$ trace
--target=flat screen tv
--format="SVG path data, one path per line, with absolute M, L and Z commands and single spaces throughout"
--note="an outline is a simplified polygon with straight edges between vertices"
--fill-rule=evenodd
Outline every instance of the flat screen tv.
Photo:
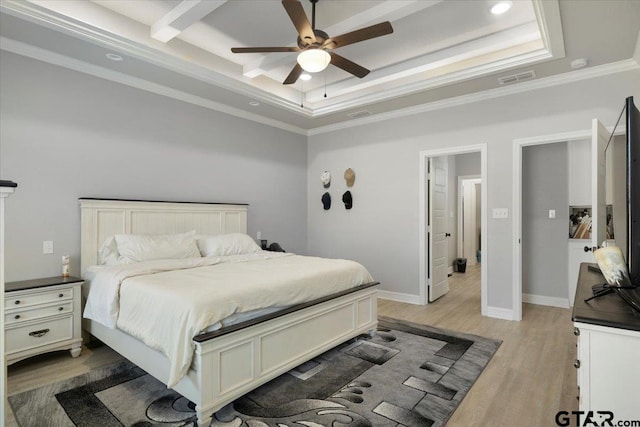
M 634 102 L 633 97 L 629 97 L 625 100 L 625 104 L 621 117 L 626 117 L 626 130 L 624 138 L 623 158 L 626 170 L 624 175 L 625 179 L 614 179 L 611 186 L 614 193 L 625 194 L 621 197 L 613 197 L 613 226 L 615 238 L 615 244 L 621 247 L 622 251 L 625 256 L 631 282 L 631 287 L 615 288 L 619 296 L 636 310 L 640 312 L 640 113 Z M 609 148 L 612 144 L 611 140 L 604 155 L 610 153 Z M 620 162 L 612 167 L 621 167 Z M 611 138 L 617 133 L 615 129 Z M 611 177 L 616 174 L 607 174 Z

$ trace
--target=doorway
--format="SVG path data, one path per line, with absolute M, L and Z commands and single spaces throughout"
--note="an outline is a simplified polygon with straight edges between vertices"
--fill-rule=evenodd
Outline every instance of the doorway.
M 522 185 L 523 179 L 523 151 L 526 147 L 547 144 L 553 144 L 583 140 L 587 139 L 591 141 L 591 154 L 587 157 L 593 170 L 597 170 L 605 163 L 600 158 L 608 139 L 603 136 L 610 135 L 611 131 L 605 128 L 599 121 L 594 119 L 591 130 L 576 131 L 514 140 L 513 161 L 513 260 L 513 310 L 511 314 L 512 320 L 522 320 L 523 287 L 523 252 L 522 241 L 523 219 L 523 189 Z M 584 246 L 585 251 L 591 251 L 593 247 L 597 247 L 599 242 L 604 240 L 600 235 L 604 230 L 605 222 L 596 217 L 600 215 L 604 216 L 604 210 L 592 201 L 604 202 L 605 189 L 600 176 L 605 176 L 599 172 L 591 174 L 590 186 L 592 209 L 597 206 L 599 212 L 597 216 L 594 211 L 592 222 L 592 228 L 596 230 L 589 239 L 592 246 Z M 550 219 L 553 213 L 549 211 L 548 215 Z
M 480 229 L 479 236 L 486 235 L 487 225 L 487 217 L 486 213 L 487 205 L 486 177 L 487 171 L 487 144 L 465 146 L 423 151 L 419 155 L 420 162 L 419 203 L 420 208 L 419 219 L 420 288 L 420 302 L 425 305 L 430 303 L 429 287 L 432 281 L 434 261 L 431 257 L 430 244 L 433 217 L 430 218 L 430 197 L 431 197 L 429 181 L 430 175 L 430 165 L 433 159 L 441 159 L 446 158 L 449 164 L 455 163 L 456 156 L 467 159 L 475 158 L 479 165 L 479 173 L 463 173 L 464 176 L 474 175 L 486 186 L 478 192 L 480 218 L 477 222 Z M 456 238 L 451 238 L 453 250 L 447 248 L 447 273 L 452 272 L 453 261 L 458 255 L 459 251 L 457 245 L 458 216 L 457 197 L 457 176 L 447 172 L 448 178 L 452 177 L 450 186 L 454 189 L 452 198 L 446 202 L 446 219 L 449 226 L 445 234 L 456 234 Z M 482 255 L 481 272 L 480 271 L 481 315 L 487 315 L 487 256 L 488 258 L 486 239 L 478 239 L 479 250 Z M 477 257 L 473 259 L 477 263 Z

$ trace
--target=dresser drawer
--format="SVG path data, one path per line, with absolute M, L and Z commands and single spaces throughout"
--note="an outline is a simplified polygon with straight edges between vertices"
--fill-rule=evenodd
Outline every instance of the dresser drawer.
M 73 335 L 73 315 L 70 315 L 52 320 L 46 320 L 23 326 L 12 327 L 7 324 L 5 338 L 6 350 L 7 354 L 30 349 L 66 340 L 72 339 Z
M 38 319 L 59 314 L 70 313 L 73 311 L 73 305 L 72 301 L 63 301 L 58 304 L 45 307 L 40 307 L 40 306 L 30 309 L 15 311 L 5 314 L 5 325 L 15 324 L 15 323 Z
M 73 289 L 70 288 L 52 291 L 43 291 L 35 293 L 34 292 L 21 294 L 16 292 L 5 296 L 5 309 L 19 308 L 20 307 L 46 303 L 58 301 L 69 300 L 73 298 Z

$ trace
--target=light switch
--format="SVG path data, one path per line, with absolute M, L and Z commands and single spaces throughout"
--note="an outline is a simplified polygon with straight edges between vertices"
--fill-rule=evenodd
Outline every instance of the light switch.
M 509 212 L 508 208 L 494 208 L 492 212 L 493 213 L 492 217 L 495 219 L 503 219 L 508 218 L 509 214 Z
M 54 254 L 53 241 L 43 241 L 43 254 Z
M 550 209 L 552 210 L 549 210 L 548 215 L 549 219 L 555 219 L 556 217 L 556 211 L 554 209 Z
M 262 236 L 261 231 L 258 231 L 257 234 L 257 240 L 261 240 L 262 238 Z

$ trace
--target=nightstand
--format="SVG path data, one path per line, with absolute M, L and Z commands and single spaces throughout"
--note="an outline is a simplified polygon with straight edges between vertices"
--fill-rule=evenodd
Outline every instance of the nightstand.
M 5 308 L 4 323 L 5 333 L 6 357 L 8 365 L 35 355 L 56 350 L 69 349 L 72 357 L 79 357 L 81 350 L 81 287 L 83 280 L 77 278 L 60 276 L 47 278 L 5 283 Z

